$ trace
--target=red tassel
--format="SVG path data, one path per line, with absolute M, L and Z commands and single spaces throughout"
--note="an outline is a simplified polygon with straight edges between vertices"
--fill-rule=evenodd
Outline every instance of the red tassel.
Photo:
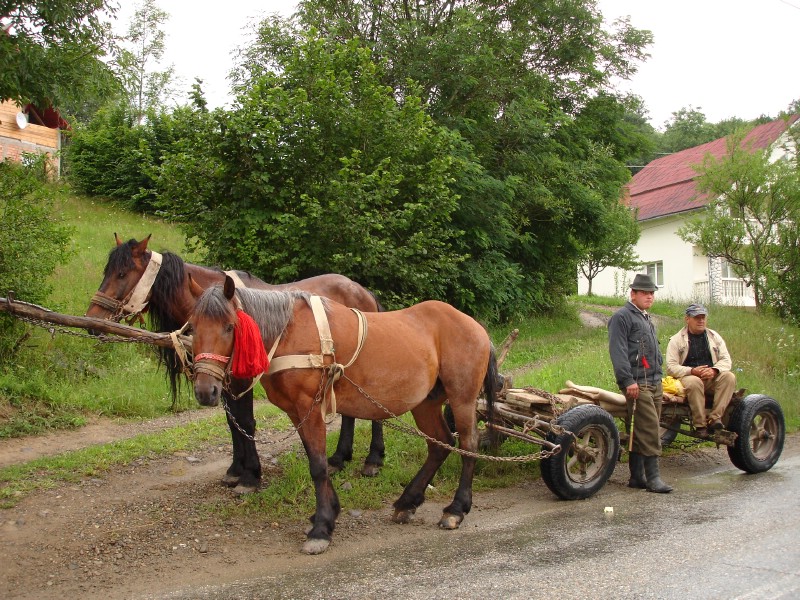
M 650 366 L 645 356 L 642 356 L 642 362 L 645 369 L 649 369 L 650 367 Z
M 267 371 L 269 362 L 259 328 L 251 316 L 243 311 L 237 311 L 238 323 L 234 332 L 234 352 L 232 368 L 232 377 L 243 379 L 255 377 Z

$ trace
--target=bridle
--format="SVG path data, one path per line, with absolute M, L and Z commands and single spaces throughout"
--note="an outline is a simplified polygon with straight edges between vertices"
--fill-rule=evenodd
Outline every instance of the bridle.
M 91 303 L 112 312 L 111 321 L 118 321 L 126 319 L 130 322 L 134 321 L 138 316 L 141 320 L 141 313 L 145 309 L 150 298 L 152 287 L 160 271 L 162 260 L 162 254 L 151 250 L 150 259 L 142 276 L 128 295 L 121 300 L 112 297 L 99 290 L 91 297 Z

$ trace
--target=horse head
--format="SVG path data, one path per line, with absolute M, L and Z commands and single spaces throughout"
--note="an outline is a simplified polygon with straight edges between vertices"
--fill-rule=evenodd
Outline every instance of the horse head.
M 199 404 L 206 406 L 216 406 L 221 398 L 224 382 L 228 378 L 230 358 L 233 352 L 235 329 L 238 322 L 234 297 L 235 293 L 235 284 L 230 277 L 226 276 L 224 286 L 211 286 L 204 291 L 193 279 L 189 278 L 189 285 L 193 295 L 198 299 L 189 321 L 194 357 L 194 384 L 195 396 Z
M 147 248 L 151 235 L 138 242 L 134 239 L 124 242 L 114 233 L 116 245 L 111 251 L 104 272 L 104 277 L 98 290 L 92 298 L 85 316 L 104 319 L 119 319 L 124 315 L 123 306 L 135 289 L 144 274 L 150 259 Z

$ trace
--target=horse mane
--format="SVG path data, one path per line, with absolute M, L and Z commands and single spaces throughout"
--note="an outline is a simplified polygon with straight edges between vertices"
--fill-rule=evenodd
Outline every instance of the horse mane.
M 259 327 L 262 338 L 266 343 L 273 342 L 285 329 L 291 321 L 294 311 L 295 302 L 299 299 L 308 301 L 311 295 L 308 291 L 296 289 L 282 290 L 259 290 L 247 288 L 238 288 L 236 292 L 244 311 L 253 318 Z M 216 319 L 235 319 L 234 309 L 225 297 L 222 285 L 216 285 L 205 291 L 195 306 L 195 312 Z M 323 305 L 327 307 L 327 301 L 323 297 Z

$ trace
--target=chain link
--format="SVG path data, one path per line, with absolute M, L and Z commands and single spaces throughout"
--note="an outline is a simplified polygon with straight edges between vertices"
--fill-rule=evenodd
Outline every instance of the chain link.
M 132 343 L 149 344 L 152 342 L 147 339 L 130 338 L 116 335 L 103 333 L 96 335 L 74 331 L 63 326 L 55 326 L 50 322 L 40 319 L 15 314 L 14 316 L 20 320 L 41 328 L 45 329 L 53 336 L 57 333 L 59 333 L 76 337 L 89 339 L 105 343 Z

